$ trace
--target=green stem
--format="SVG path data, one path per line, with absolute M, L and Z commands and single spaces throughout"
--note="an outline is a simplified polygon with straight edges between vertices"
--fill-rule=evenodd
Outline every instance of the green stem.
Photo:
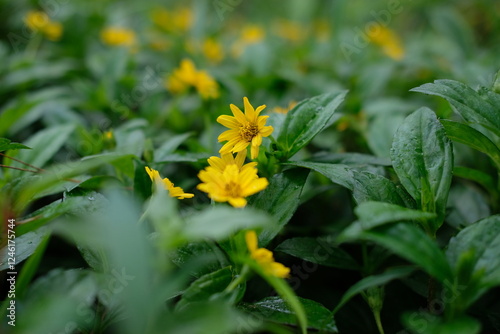
M 384 334 L 384 330 L 382 324 L 380 316 L 380 309 L 372 309 L 372 310 L 378 330 L 380 334 Z
M 245 265 L 242 269 L 240 273 L 240 275 L 236 276 L 236 278 L 226 287 L 225 292 L 230 292 L 234 290 L 237 286 L 246 281 L 249 275 L 250 271 L 250 267 L 247 265 Z

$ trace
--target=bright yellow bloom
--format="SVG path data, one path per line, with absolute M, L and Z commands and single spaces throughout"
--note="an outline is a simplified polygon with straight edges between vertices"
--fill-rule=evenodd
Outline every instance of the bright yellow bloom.
M 188 193 L 184 193 L 183 189 L 180 187 L 175 187 L 173 183 L 167 178 L 162 179 L 158 171 L 150 168 L 146 166 L 145 169 L 152 181 L 155 182 L 159 179 L 164 185 L 165 189 L 169 191 L 169 195 L 172 197 L 175 197 L 179 199 L 191 198 L 194 197 L 194 194 Z
M 135 32 L 131 30 L 126 28 L 116 27 L 107 27 L 101 31 L 100 35 L 102 42 L 108 45 L 113 46 L 127 46 L 129 47 L 134 45 L 136 41 L 136 37 Z
M 210 166 L 216 169 L 222 173 L 228 165 L 236 165 L 240 172 L 243 168 L 253 168 L 257 166 L 257 162 L 251 162 L 247 164 L 244 164 L 246 156 L 246 151 L 241 151 L 236 154 L 235 158 L 232 153 L 221 154 L 221 157 L 212 156 L 207 160 Z
M 277 113 L 286 114 L 297 105 L 297 102 L 293 100 L 289 102 L 288 107 L 284 108 L 279 106 L 277 106 L 273 108 L 273 112 Z
M 211 38 L 207 39 L 203 42 L 202 50 L 205 57 L 210 61 L 214 63 L 219 63 L 224 57 L 224 53 L 221 44 L 216 41 L 215 39 Z
M 188 59 L 183 59 L 180 64 L 179 68 L 175 69 L 172 74 L 166 80 L 165 87 L 171 92 L 175 94 L 183 93 L 189 89 L 189 87 L 195 87 L 200 96 L 205 99 L 219 97 L 219 87 L 216 81 L 205 71 L 198 71 L 192 61 Z
M 25 16 L 24 20 L 29 29 L 33 31 L 39 31 L 43 34 L 50 40 L 55 41 L 59 40 L 62 34 L 63 28 L 61 23 L 51 21 L 47 14 L 41 11 L 31 11 Z
M 378 24 L 373 32 L 370 30 L 367 34 L 369 41 L 381 47 L 383 52 L 388 56 L 395 60 L 399 60 L 403 58 L 405 52 L 401 42 L 399 38 L 393 31 L 386 27 L 382 25 Z
M 253 231 L 247 231 L 245 235 L 247 246 L 250 252 L 250 256 L 258 263 L 267 274 L 277 277 L 281 278 L 285 278 L 289 277 L 290 269 L 282 264 L 275 261 L 273 257 L 273 253 L 265 248 L 258 248 L 258 240 L 256 232 L 252 230 Z
M 265 126 L 268 116 L 259 116 L 260 112 L 267 106 L 261 105 L 255 111 L 247 97 L 243 97 L 245 114 L 234 104 L 229 105 L 234 116 L 222 115 L 217 118 L 217 122 L 230 129 L 222 133 L 218 138 L 218 142 L 229 141 L 220 149 L 219 153 L 223 154 L 231 152 L 236 153 L 245 150 L 251 143 L 251 158 L 254 159 L 258 156 L 260 146 L 262 142 L 262 138 L 271 135 L 273 128 L 272 126 Z
M 268 184 L 267 178 L 259 178 L 257 174 L 257 168 L 253 167 L 247 168 L 244 167 L 240 169 L 236 164 L 228 164 L 222 172 L 217 168 L 210 166 L 203 170 L 198 175 L 199 179 L 203 182 L 197 186 L 198 189 L 207 193 L 210 198 L 217 202 L 228 202 L 234 207 L 240 208 L 246 206 L 247 202 L 245 198 L 258 192 L 265 189 Z
M 265 32 L 260 26 L 256 25 L 249 25 L 245 27 L 244 27 L 241 33 L 241 41 L 245 43 L 246 44 L 252 44 L 257 43 L 263 40 L 265 36 Z

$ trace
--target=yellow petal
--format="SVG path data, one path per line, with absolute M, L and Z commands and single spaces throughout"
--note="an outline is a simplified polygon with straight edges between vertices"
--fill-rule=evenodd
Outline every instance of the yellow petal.
M 252 123 L 255 123 L 257 115 L 253 107 L 250 103 L 247 97 L 245 97 L 243 98 L 244 104 L 245 115 L 248 121 Z
M 262 143 L 262 136 L 259 134 L 257 134 L 252 140 L 252 146 L 260 146 Z
M 256 232 L 252 230 L 246 232 L 245 237 L 246 243 L 248 248 L 251 253 L 255 251 L 257 249 L 258 245 L 258 241 Z
M 233 129 L 235 128 L 239 128 L 241 125 L 235 117 L 227 115 L 222 115 L 217 118 L 217 122 L 221 124 L 226 127 Z
M 272 134 L 272 133 L 274 129 L 272 126 L 264 126 L 259 132 L 259 133 L 262 137 L 266 137 Z
M 251 148 L 251 159 L 254 159 L 258 157 L 259 153 L 259 146 L 252 145 Z
M 252 183 L 251 184 L 243 189 L 242 190 L 241 195 L 245 197 L 252 195 L 258 192 L 263 190 L 267 187 L 269 183 L 267 179 L 265 178 L 259 178 L 255 180 L 254 179 Z
M 247 203 L 246 199 L 242 198 L 243 197 L 240 197 L 236 198 L 231 198 L 230 197 L 229 202 L 233 207 L 237 208 L 240 208 L 245 207 Z
M 258 116 L 262 110 L 266 108 L 266 105 L 262 105 L 258 107 L 257 108 L 255 111 L 257 117 Z M 263 116 L 267 118 L 269 116 Z
M 229 130 L 227 130 L 222 133 L 218 136 L 218 141 L 221 142 L 225 141 L 229 141 L 234 138 L 240 139 L 240 135 L 239 130 L 233 129 Z
M 236 118 L 238 122 L 242 124 L 246 124 L 247 122 L 247 120 L 245 116 L 241 110 L 236 106 L 234 104 L 230 104 L 230 108 L 235 118 Z

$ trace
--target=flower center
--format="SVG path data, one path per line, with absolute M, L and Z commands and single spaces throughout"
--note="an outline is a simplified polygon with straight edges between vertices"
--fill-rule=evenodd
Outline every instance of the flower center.
M 246 124 L 248 125 L 241 126 L 240 129 L 240 134 L 243 139 L 248 142 L 249 142 L 258 134 L 259 130 L 257 125 L 251 124 Z
M 226 193 L 229 197 L 240 197 L 240 195 L 241 189 L 239 184 L 232 181 L 231 181 L 226 184 L 224 189 Z

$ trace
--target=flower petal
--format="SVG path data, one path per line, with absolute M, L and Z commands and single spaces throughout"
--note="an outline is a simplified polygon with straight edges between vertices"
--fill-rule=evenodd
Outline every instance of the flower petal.
M 228 128 L 235 129 L 239 128 L 241 125 L 235 117 L 227 115 L 222 115 L 217 118 L 217 122 Z
M 246 199 L 242 198 L 243 197 L 240 197 L 236 198 L 230 198 L 228 202 L 234 207 L 239 208 L 245 207 L 247 203 Z
M 252 230 L 246 232 L 245 237 L 246 243 L 248 248 L 251 253 L 255 251 L 258 247 L 258 240 L 256 232 Z
M 256 119 L 257 115 L 253 107 L 250 103 L 247 97 L 245 97 L 243 98 L 244 104 L 245 116 L 249 122 L 254 123 L 256 122 Z
M 235 153 L 245 150 L 248 147 L 249 143 L 250 142 L 242 141 L 242 140 L 237 143 L 236 143 L 232 149 L 232 152 Z
M 233 114 L 239 123 L 244 124 L 248 123 L 247 122 L 247 120 L 245 116 L 241 110 L 236 106 L 234 104 L 230 104 L 230 108 Z
M 274 129 L 272 126 L 266 126 L 261 129 L 260 128 L 259 134 L 263 137 L 267 137 L 273 133 Z

